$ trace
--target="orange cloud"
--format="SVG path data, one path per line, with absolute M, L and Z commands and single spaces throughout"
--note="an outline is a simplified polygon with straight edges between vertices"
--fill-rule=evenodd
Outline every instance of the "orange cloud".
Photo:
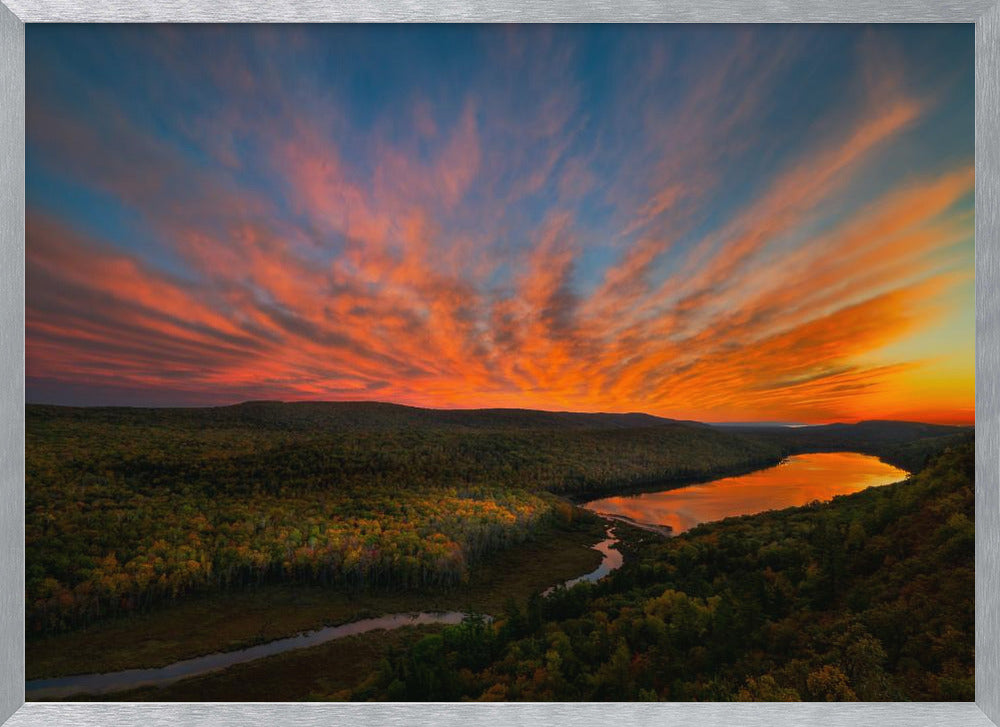
M 727 164 L 758 142 L 770 97 L 794 58 L 795 44 L 778 48 L 748 76 L 746 60 L 758 47 L 750 30 L 690 79 L 671 66 L 669 47 L 659 46 L 642 57 L 648 64 L 608 113 L 643 142 L 624 138 L 621 167 L 600 166 L 620 149 L 579 149 L 587 124 L 569 50 L 556 50 L 536 75 L 511 71 L 495 94 L 469 94 L 443 112 L 429 96 L 406 100 L 407 128 L 382 118 L 360 132 L 330 103 L 329 113 L 308 117 L 283 104 L 265 116 L 246 117 L 234 111 L 189 122 L 188 134 L 203 141 L 220 168 L 198 175 L 176 151 L 120 113 L 103 132 L 65 122 L 43 105 L 34 106 L 32 137 L 63 157 L 65 170 L 140 213 L 163 247 L 114 244 L 60 222 L 52 212 L 32 208 L 28 220 L 27 376 L 35 381 L 185 392 L 194 401 L 373 398 L 427 406 L 515 406 L 588 410 L 640 410 L 683 418 L 823 421 L 896 415 L 945 421 L 970 420 L 973 410 L 971 341 L 942 359 L 926 339 L 937 328 L 972 315 L 961 297 L 971 288 L 972 166 L 967 160 L 937 170 L 903 173 L 863 201 L 852 197 L 883 153 L 924 120 L 936 101 L 909 92 L 899 58 L 880 57 L 877 39 L 864 45 L 857 106 L 815 125 L 802 153 L 790 154 L 717 218 Z M 234 82 L 247 103 L 277 80 L 238 73 Z M 267 191 L 241 182 L 251 162 L 266 169 Z M 679 80 L 676 105 L 655 97 L 665 76 Z M 538 102 L 508 109 L 504 83 Z M 131 164 L 102 155 L 115 135 Z M 514 41 L 507 53 L 537 66 L 538 58 Z M 164 250 L 178 270 L 152 263 Z M 164 62 L 185 64 L 168 46 Z

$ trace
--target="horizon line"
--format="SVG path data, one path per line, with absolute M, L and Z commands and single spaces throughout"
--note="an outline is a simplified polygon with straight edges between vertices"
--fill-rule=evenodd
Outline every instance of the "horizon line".
M 886 422 L 920 424 L 961 428 L 975 428 L 975 417 L 969 424 L 960 424 L 910 419 L 879 418 L 850 420 L 836 420 L 820 422 L 793 422 L 774 420 L 703 420 L 665 416 L 642 411 L 590 411 L 566 409 L 542 409 L 523 407 L 497 407 L 493 406 L 479 407 L 430 407 L 373 399 L 346 399 L 342 400 L 322 399 L 289 400 L 273 399 L 248 399 L 226 404 L 201 404 L 158 406 L 154 405 L 122 404 L 80 405 L 25 401 L 25 406 L 44 407 L 54 407 L 70 409 L 114 409 L 189 410 L 233 408 L 250 404 L 313 405 L 340 405 L 363 404 L 389 406 L 426 411 L 468 412 L 483 411 L 504 411 L 533 412 L 550 414 L 617 415 L 621 416 L 636 415 L 678 423 L 695 423 L 713 426 L 766 426 L 796 428 L 839 424 L 854 425 L 866 422 Z

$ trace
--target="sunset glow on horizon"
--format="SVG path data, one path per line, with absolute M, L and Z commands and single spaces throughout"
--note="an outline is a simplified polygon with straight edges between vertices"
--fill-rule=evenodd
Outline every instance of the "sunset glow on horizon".
M 28 402 L 80 405 L 198 406 L 249 400 L 372 400 L 442 408 L 500 407 L 645 413 L 701 421 L 823 422 L 887 418 L 963 425 L 974 423 L 974 86 L 972 26 L 27 26 L 26 386 Z

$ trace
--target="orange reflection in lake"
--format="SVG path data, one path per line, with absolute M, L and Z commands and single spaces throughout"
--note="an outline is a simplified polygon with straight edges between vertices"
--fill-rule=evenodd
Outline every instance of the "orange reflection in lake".
M 909 473 L 871 456 L 848 452 L 803 454 L 791 456 L 776 466 L 744 475 L 659 492 L 604 498 L 587 503 L 584 507 L 602 514 L 625 516 L 641 523 L 670 526 L 676 534 L 700 524 L 729 517 L 803 505 L 815 500 L 827 501 L 838 495 L 854 493 L 872 486 L 885 485 L 905 479 Z

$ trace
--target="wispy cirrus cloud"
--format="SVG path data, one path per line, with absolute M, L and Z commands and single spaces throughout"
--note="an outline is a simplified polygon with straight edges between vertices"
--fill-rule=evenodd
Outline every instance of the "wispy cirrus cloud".
M 822 421 L 887 414 L 958 422 L 972 416 L 972 338 L 961 332 L 945 366 L 932 341 L 941 329 L 965 330 L 972 318 L 971 140 L 954 135 L 968 109 L 915 71 L 914 40 L 892 28 L 817 36 L 807 29 L 713 29 L 494 29 L 332 30 L 288 29 L 295 42 L 282 43 L 277 29 L 211 31 L 218 54 L 204 56 L 202 30 L 114 29 L 109 39 L 137 56 L 134 68 L 119 68 L 87 31 L 67 45 L 41 31 L 28 34 L 36 72 L 30 80 L 27 344 L 29 398 L 73 403 L 169 403 L 220 403 L 248 398 L 389 400 L 428 406 L 508 406 L 645 411 L 688 418 Z M 934 394 L 919 395 L 920 377 L 935 379 Z

